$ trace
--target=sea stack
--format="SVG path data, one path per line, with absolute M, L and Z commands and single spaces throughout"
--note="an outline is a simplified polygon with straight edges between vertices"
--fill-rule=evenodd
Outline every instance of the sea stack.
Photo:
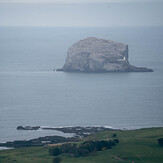
M 67 55 L 66 61 L 64 65 L 61 69 L 57 69 L 57 71 L 78 72 L 151 72 L 154 70 L 142 67 L 136 67 L 129 64 L 128 57 L 128 45 L 121 43 L 116 42 L 109 40 L 101 39 L 93 37 L 89 37 L 89 38 L 84 39 L 77 42 L 72 45 L 69 49 Z

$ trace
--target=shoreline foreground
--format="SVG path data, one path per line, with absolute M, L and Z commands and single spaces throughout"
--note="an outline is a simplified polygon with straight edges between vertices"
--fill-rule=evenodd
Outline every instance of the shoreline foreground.
M 83 145 L 87 142 L 91 143 L 100 142 L 105 142 L 111 140 L 118 139 L 119 143 L 112 148 L 108 149 L 104 148 L 99 151 L 95 151 L 85 156 L 76 157 L 71 155 L 65 154 L 59 154 L 59 159 L 60 157 L 63 163 L 102 163 L 106 163 L 111 162 L 118 163 L 123 161 L 124 163 L 131 162 L 138 163 L 136 162 L 149 163 L 158 163 L 163 162 L 163 146 L 159 145 L 158 140 L 163 137 L 163 127 L 158 127 L 156 128 L 148 128 L 132 130 L 119 130 L 101 131 L 90 135 L 84 138 L 82 138 L 77 142 L 67 142 L 64 146 L 73 147 L 79 145 Z M 36 147 L 20 148 L 13 149 L 9 150 L 0 151 L 0 162 L 21 163 L 32 163 L 36 162 L 47 163 L 51 163 L 56 156 L 49 154 L 49 151 L 53 151 L 60 148 L 60 145 L 63 149 L 63 144 L 59 144 L 56 146 L 50 146 L 48 145 Z
M 52 144 L 64 143 L 71 142 L 80 142 L 81 140 L 86 138 L 92 135 L 94 135 L 101 132 L 105 132 L 128 131 L 134 131 L 143 129 L 147 129 L 149 128 L 133 129 L 116 129 L 104 126 L 98 126 L 100 127 L 94 126 L 89 126 L 85 127 L 79 126 L 55 127 L 50 127 L 32 126 L 19 126 L 18 125 L 17 130 L 40 130 L 38 129 L 47 130 L 53 130 L 60 131 L 60 132 L 73 134 L 74 135 L 70 137 L 62 136 L 58 136 L 56 135 L 52 136 L 48 136 L 40 137 L 28 140 L 21 140 L 9 141 L 1 143 L 0 144 L 1 149 L 3 147 L 7 149 L 8 148 L 14 148 L 29 147 L 44 146 Z M 152 127 L 155 128 L 157 127 Z

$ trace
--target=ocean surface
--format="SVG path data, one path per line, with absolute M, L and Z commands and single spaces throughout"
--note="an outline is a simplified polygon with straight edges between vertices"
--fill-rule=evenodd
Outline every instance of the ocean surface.
M 85 27 L 81 28 L 77 27 L 62 28 L 48 27 L 0 27 L 0 142 L 15 140 L 29 139 L 47 135 L 64 135 L 63 133 L 55 131 L 45 131 L 41 130 L 35 131 L 17 131 L 16 128 L 20 125 L 26 126 L 30 125 L 33 126 L 37 125 L 42 126 L 53 126 L 57 127 L 62 126 L 110 126 L 114 128 L 127 129 L 131 129 L 149 127 L 158 127 L 163 126 L 163 27 Z M 136 66 L 142 66 L 152 68 L 155 72 L 141 73 L 69 73 L 52 71 L 54 69 L 62 67 L 66 58 L 68 48 L 75 42 L 86 37 L 92 36 L 112 40 L 119 42 L 125 43 L 129 45 L 129 62 Z

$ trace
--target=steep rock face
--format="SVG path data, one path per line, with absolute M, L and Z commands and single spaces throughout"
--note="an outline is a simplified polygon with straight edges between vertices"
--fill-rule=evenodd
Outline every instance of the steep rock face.
M 56 70 L 61 71 L 68 71 L 93 72 L 144 72 L 148 72 L 153 70 L 145 68 L 140 68 L 130 65 L 128 61 L 128 45 L 108 40 L 101 39 L 93 37 L 90 37 L 83 40 L 81 40 L 74 44 L 70 47 L 67 54 L 67 58 L 63 68 L 59 69 Z

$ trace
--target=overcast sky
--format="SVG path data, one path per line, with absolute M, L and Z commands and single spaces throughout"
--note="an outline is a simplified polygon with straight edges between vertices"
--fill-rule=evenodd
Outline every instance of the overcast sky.
M 0 0 L 0 26 L 150 26 L 163 25 L 163 0 Z
M 115 2 L 113 3 L 120 2 L 150 2 L 154 1 L 152 2 L 160 1 L 160 2 L 163 0 L 0 0 L 0 3 L 54 3 L 52 4 L 61 3 L 63 4 L 67 3 L 65 4 L 70 3 L 104 3 Z

